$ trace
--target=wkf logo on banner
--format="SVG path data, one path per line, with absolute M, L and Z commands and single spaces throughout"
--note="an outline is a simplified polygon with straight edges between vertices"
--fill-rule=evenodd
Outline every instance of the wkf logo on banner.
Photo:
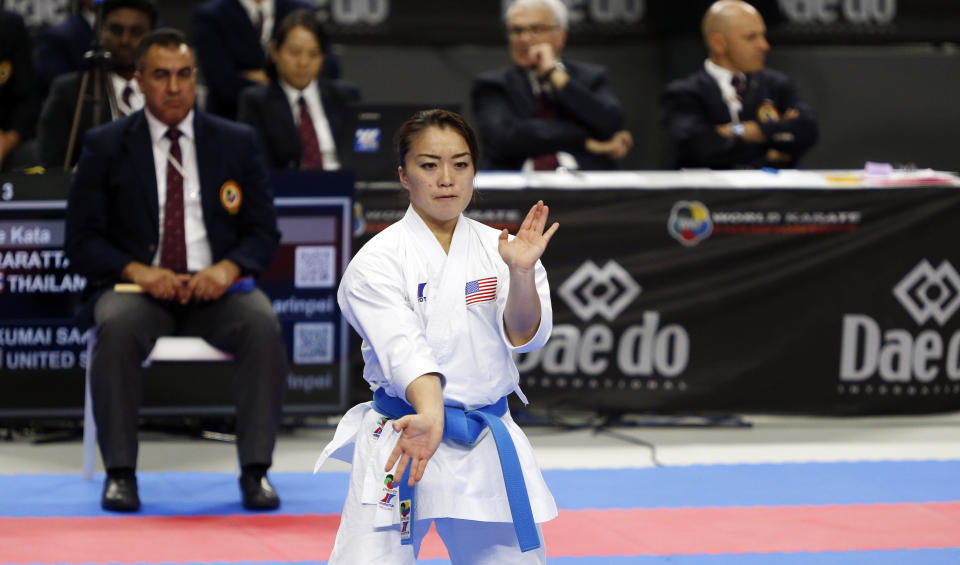
M 937 378 L 943 370 L 951 381 L 960 380 L 960 330 L 946 337 L 941 330 L 960 308 L 960 275 L 952 264 L 944 259 L 936 268 L 924 258 L 893 287 L 893 295 L 918 326 L 935 324 L 937 328 L 930 328 L 914 333 L 905 328 L 882 329 L 876 319 L 864 314 L 846 314 L 843 319 L 840 372 L 840 380 L 846 382 L 860 382 L 878 375 L 885 383 L 908 383 L 914 380 L 927 384 Z
M 613 361 L 623 375 L 675 377 L 685 370 L 689 360 L 690 340 L 685 328 L 675 324 L 660 327 L 660 313 L 653 311 L 644 311 L 641 324 L 626 326 L 618 336 L 608 323 L 614 323 L 642 292 L 641 287 L 621 265 L 611 259 L 601 267 L 588 259 L 560 285 L 557 293 L 583 323 L 588 323 L 600 316 L 606 323 L 592 323 L 583 329 L 574 324 L 558 324 L 554 326 L 551 338 L 545 347 L 527 354 L 517 362 L 520 372 L 530 371 L 539 365 L 546 374 L 597 376 L 607 371 Z
M 713 230 L 713 224 L 709 209 L 700 201 L 679 201 L 672 207 L 668 223 L 668 233 L 686 247 L 691 247 L 710 236 Z

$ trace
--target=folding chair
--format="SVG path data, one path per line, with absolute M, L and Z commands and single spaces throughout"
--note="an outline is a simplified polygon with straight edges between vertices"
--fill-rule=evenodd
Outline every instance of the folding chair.
M 154 361 L 231 361 L 233 356 L 214 347 L 200 337 L 180 336 L 161 336 L 142 365 L 147 368 Z M 85 480 L 92 480 L 94 472 L 97 445 L 96 436 L 96 424 L 94 419 L 90 381 L 91 377 L 91 364 L 93 351 L 96 341 L 96 328 L 90 328 L 87 333 L 87 362 L 85 380 L 82 475 Z

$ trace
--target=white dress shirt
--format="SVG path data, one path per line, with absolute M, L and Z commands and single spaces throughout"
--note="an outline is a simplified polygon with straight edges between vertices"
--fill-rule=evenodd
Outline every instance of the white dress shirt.
M 340 164 L 337 158 L 335 141 L 321 102 L 320 92 L 315 81 L 311 82 L 306 88 L 301 91 L 287 83 L 282 78 L 277 80 L 288 100 L 294 117 L 295 124 L 299 127 L 300 119 L 300 110 L 299 99 L 302 95 L 307 105 L 318 141 L 323 160 L 323 169 L 328 171 L 340 169 Z
M 81 15 L 88 24 L 91 30 L 96 30 L 96 21 L 97 15 L 95 10 L 85 8 L 81 10 Z
M 208 238 L 203 215 L 193 122 L 194 114 L 192 109 L 183 121 L 175 127 L 182 133 L 179 142 L 183 159 L 182 163 L 185 241 L 187 256 L 187 267 L 189 272 L 198 272 L 212 265 L 212 253 Z M 159 212 L 159 245 L 152 262 L 152 266 L 159 266 L 163 236 L 167 181 L 167 163 L 171 145 L 171 140 L 165 136 L 170 127 L 151 114 L 145 107 L 144 112 L 148 122 L 151 138 L 157 183 Z
M 255 29 L 258 17 L 263 17 L 263 22 L 260 40 L 261 45 L 266 49 L 269 44 L 275 19 L 275 9 L 273 0 L 265 0 L 258 2 L 255 0 L 238 0 L 247 13 Z
M 706 72 L 712 76 L 719 86 L 724 101 L 728 107 L 730 114 L 732 123 L 736 124 L 740 122 L 739 113 L 742 109 L 742 103 L 738 96 L 732 82 L 734 73 L 730 70 L 715 64 L 710 60 L 706 58 L 704 65 Z M 745 80 L 745 75 L 740 74 Z
M 111 72 L 109 74 L 113 87 L 117 103 L 117 109 L 121 114 L 112 117 L 115 119 L 133 113 L 144 107 L 145 99 L 140 89 L 136 79 L 132 78 L 128 81 L 118 74 Z M 127 86 L 131 87 L 132 91 L 130 98 L 130 103 L 128 106 L 123 99 L 123 93 Z

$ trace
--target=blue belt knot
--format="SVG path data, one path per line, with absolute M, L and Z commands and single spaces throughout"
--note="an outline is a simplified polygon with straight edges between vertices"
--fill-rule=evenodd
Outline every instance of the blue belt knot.
M 485 428 L 490 428 L 498 451 L 507 496 L 519 545 L 524 552 L 541 547 L 516 448 L 506 427 L 501 419 L 508 411 L 507 397 L 505 396 L 493 404 L 469 411 L 455 407 L 445 406 L 444 437 L 473 445 Z M 406 546 L 413 542 L 414 511 L 413 504 L 414 487 L 408 487 L 410 463 L 399 481 L 399 499 L 401 514 L 401 543 Z M 373 406 L 376 411 L 394 419 L 415 413 L 414 408 L 398 397 L 389 396 L 382 387 L 374 392 Z

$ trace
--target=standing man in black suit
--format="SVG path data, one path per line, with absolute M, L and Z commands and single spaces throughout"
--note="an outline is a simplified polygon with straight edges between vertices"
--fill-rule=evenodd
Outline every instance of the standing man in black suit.
M 266 49 L 274 28 L 286 15 L 295 10 L 313 8 L 306 0 L 209 0 L 196 8 L 193 19 L 194 33 L 200 67 L 208 88 L 206 107 L 208 111 L 229 119 L 236 118 L 239 93 L 245 88 L 255 84 L 269 84 L 269 78 L 266 73 Z
M 67 253 L 76 268 L 88 278 L 97 337 L 91 361 L 91 389 L 100 449 L 107 475 L 100 505 L 111 511 L 134 511 L 140 507 L 135 471 L 137 460 L 137 416 L 142 394 L 142 362 L 159 336 L 175 333 L 201 336 L 213 345 L 233 354 L 237 364 L 234 380 L 241 493 L 247 509 L 274 509 L 280 500 L 267 477 L 279 423 L 287 371 L 283 334 L 270 302 L 262 291 L 236 288 L 237 278 L 262 273 L 270 266 L 279 238 L 272 196 L 256 133 L 250 128 L 194 110 L 195 64 L 193 51 L 179 30 L 158 30 L 143 38 L 137 53 L 137 77 L 146 100 L 145 109 L 88 133 L 70 192 L 66 223 Z M 114 285 L 121 282 L 138 284 L 143 293 L 118 292 Z
M 478 126 L 484 157 L 482 168 L 504 170 L 552 170 L 560 166 L 570 169 L 612 169 L 615 160 L 624 157 L 633 145 L 632 135 L 623 128 L 622 108 L 608 81 L 606 70 L 598 65 L 561 59 L 561 51 L 566 41 L 568 15 L 566 5 L 560 0 L 516 0 L 507 8 L 505 20 L 513 66 L 479 75 L 474 79 L 471 96 L 473 112 Z
M 156 26 L 157 10 L 153 0 L 105 0 L 102 10 L 103 21 L 100 41 L 102 47 L 110 56 L 106 70 L 107 79 L 112 86 L 114 99 L 112 105 L 107 90 L 102 88 L 102 98 L 99 105 L 100 118 L 95 124 L 93 100 L 84 99 L 73 152 L 68 162 L 65 160 L 83 75 L 80 71 L 69 73 L 55 79 L 43 108 L 38 126 L 38 133 L 41 163 L 48 168 L 71 167 L 77 162 L 84 133 L 90 128 L 128 115 L 142 108 L 144 103 L 143 95 L 134 77 L 137 48 L 142 38 Z M 88 83 L 86 92 L 93 93 L 93 85 Z M 88 76 L 90 83 L 95 75 L 91 72 Z
M 710 5 L 703 19 L 702 31 L 709 55 L 702 68 L 691 75 L 668 84 L 661 98 L 661 125 L 666 135 L 675 144 L 677 167 L 707 167 L 716 169 L 774 167 L 786 168 L 795 166 L 799 157 L 815 143 L 818 137 L 818 127 L 812 111 L 801 97 L 795 84 L 783 73 L 764 68 L 766 54 L 769 49 L 763 18 L 753 6 L 741 0 L 720 0 Z
M 360 94 L 356 86 L 343 81 L 320 78 L 327 44 L 326 35 L 314 11 L 298 10 L 287 15 L 276 27 L 270 47 L 271 59 L 267 70 L 271 80 L 269 84 L 251 86 L 240 95 L 238 121 L 250 124 L 259 132 L 267 158 L 267 166 L 272 169 L 293 169 L 338 170 L 340 166 L 337 144 L 343 139 L 344 121 L 349 104 L 359 102 Z

